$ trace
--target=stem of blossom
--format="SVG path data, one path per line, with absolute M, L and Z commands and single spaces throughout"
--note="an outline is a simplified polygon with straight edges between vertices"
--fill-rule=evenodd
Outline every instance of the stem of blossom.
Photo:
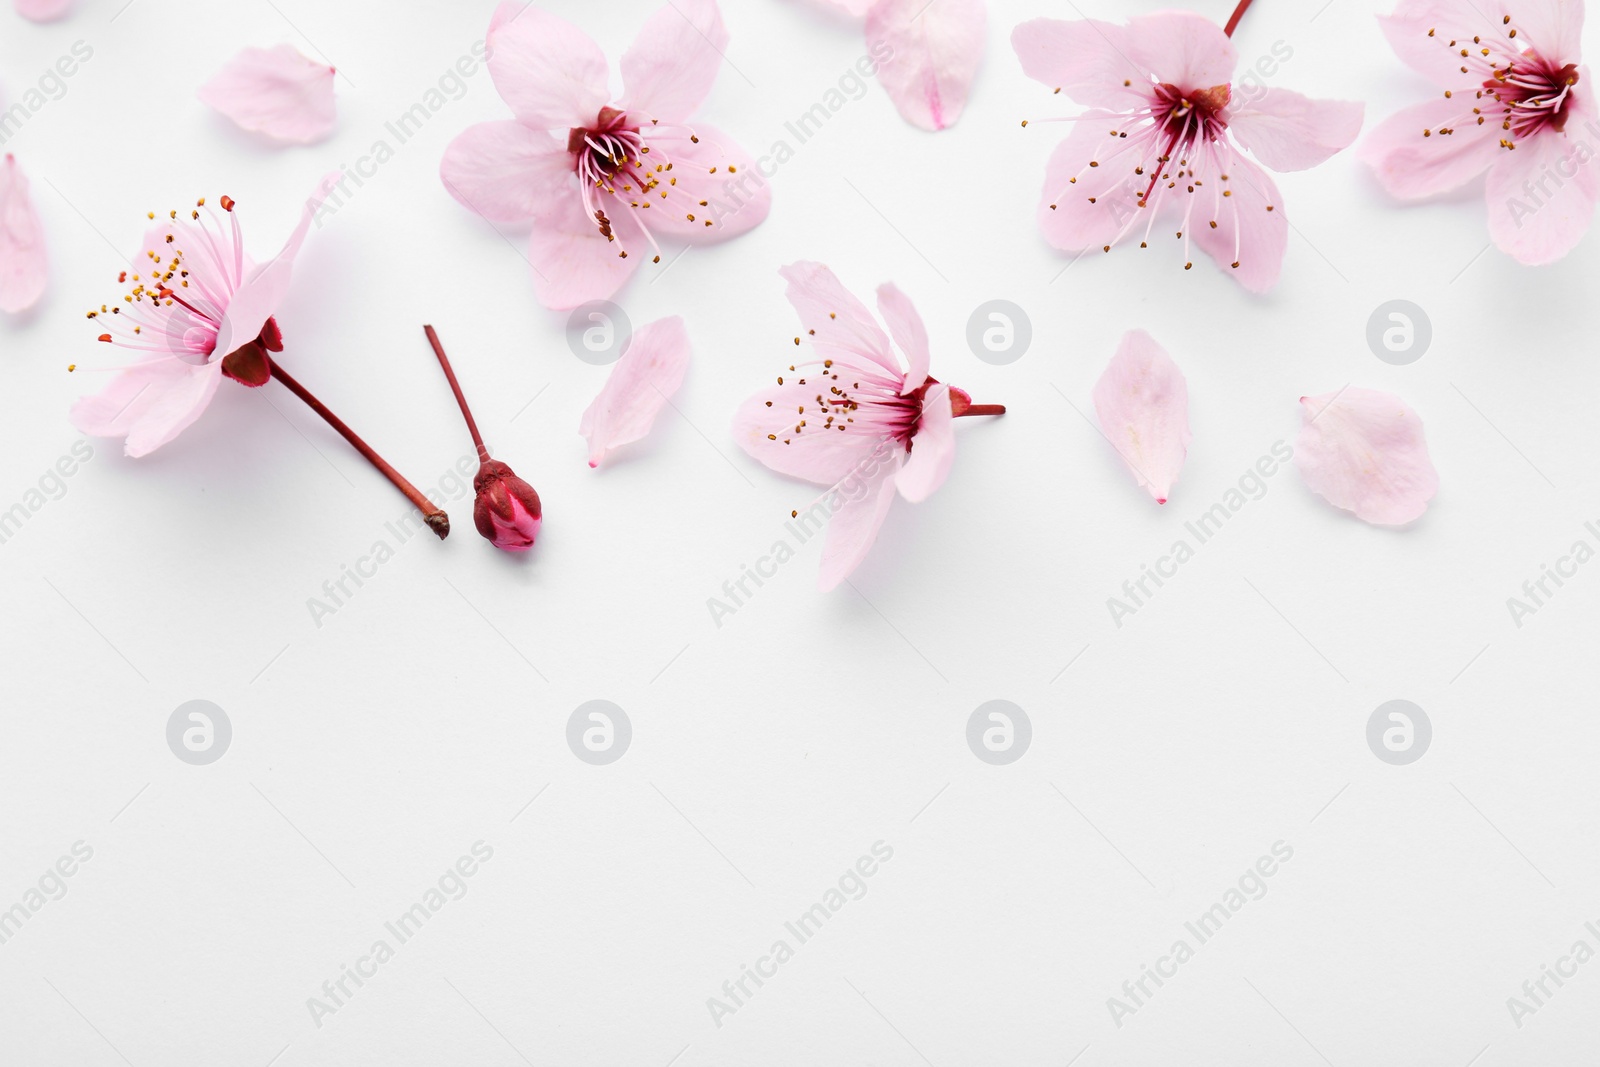
M 986 416 L 1002 415 L 1006 413 L 1006 405 L 998 404 L 972 404 L 954 417 Z
M 425 521 L 441 540 L 448 536 L 450 528 L 448 516 L 428 499 L 319 400 L 283 369 L 274 358 L 271 362 L 271 374 L 322 418 L 383 474 L 423 513 Z
M 489 462 L 489 456 L 467 402 L 452 367 L 435 330 L 431 325 L 424 325 L 424 331 L 440 363 L 457 401 L 479 455 L 481 462 Z
M 1231 37 L 1243 16 L 1254 0 L 1240 0 L 1224 28 L 1225 35 Z

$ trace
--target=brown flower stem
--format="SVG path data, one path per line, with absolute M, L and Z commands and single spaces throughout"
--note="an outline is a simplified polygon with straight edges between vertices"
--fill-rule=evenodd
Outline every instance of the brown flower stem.
M 431 325 L 425 325 L 424 330 L 456 398 L 482 462 L 488 462 L 489 456 L 462 390 L 436 331 Z
M 1225 35 L 1231 37 L 1245 13 L 1251 5 L 1254 0 L 1240 0 L 1224 28 Z
M 972 404 L 955 416 L 958 417 L 981 416 L 995 416 L 1005 414 L 1007 409 L 1003 404 Z
M 282 383 L 288 390 L 305 403 L 344 438 L 380 472 L 385 475 L 423 514 L 425 521 L 441 540 L 448 536 L 450 526 L 447 514 L 435 505 L 326 406 L 284 370 L 274 358 L 271 362 L 271 375 Z

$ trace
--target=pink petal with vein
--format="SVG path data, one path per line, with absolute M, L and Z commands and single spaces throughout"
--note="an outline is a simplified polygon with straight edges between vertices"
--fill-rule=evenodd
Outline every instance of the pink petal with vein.
M 877 291 L 879 312 L 909 367 L 900 391 L 901 395 L 907 395 L 921 387 L 928 377 L 931 361 L 929 341 L 923 321 L 909 298 L 892 283 L 884 283 Z
M 563 145 L 546 131 L 534 130 L 517 121 L 502 120 L 471 125 L 448 144 L 440 163 L 440 178 L 454 199 L 488 220 L 512 223 L 525 222 L 537 215 L 545 203 L 567 193 L 573 172 L 572 158 Z
M 582 415 L 578 433 L 589 440 L 589 467 L 598 467 L 611 449 L 645 438 L 662 408 L 681 385 L 691 357 L 690 342 L 681 318 L 674 316 L 651 323 L 635 332 L 626 350 L 612 369 L 604 387 Z
M 918 503 L 926 499 L 944 483 L 953 465 L 955 449 L 954 440 L 954 419 L 949 385 L 938 383 L 929 388 L 924 397 L 922 412 L 912 441 L 911 450 L 897 476 L 896 483 L 901 496 L 911 503 Z
M 0 309 L 12 314 L 24 311 L 36 303 L 45 291 L 48 272 L 42 224 L 29 192 L 29 182 L 9 153 L 0 164 Z
M 245 48 L 198 91 L 200 99 L 247 131 L 260 133 L 277 141 L 308 145 L 328 137 L 335 125 L 334 81 L 335 69 L 305 56 L 286 43 L 269 49 Z
M 269 318 L 276 313 L 290 286 L 295 259 L 323 203 L 333 192 L 343 175 L 336 171 L 324 176 L 317 187 L 304 203 L 298 224 L 277 256 L 262 265 L 253 268 L 230 300 L 218 329 L 216 351 L 225 355 L 257 338 Z
M 1094 389 L 1093 398 L 1101 428 L 1142 487 L 1146 488 L 1158 504 L 1164 504 L 1183 466 L 1191 438 L 1189 425 L 1187 384 L 1183 374 L 1163 348 L 1141 329 L 1127 332 Z
M 1301 399 L 1304 423 L 1295 444 L 1295 463 L 1307 485 L 1334 505 L 1372 524 L 1397 525 L 1407 523 L 1421 516 L 1439 488 L 1439 478 L 1429 456 L 1420 418 L 1402 401 L 1389 393 L 1348 387 L 1340 392 Z
M 1313 99 L 1286 89 L 1274 87 L 1266 90 L 1259 100 L 1229 109 L 1228 122 L 1236 140 L 1266 166 L 1277 172 L 1297 171 L 1315 167 L 1354 142 L 1362 126 L 1364 106 L 1358 102 Z
M 886 517 L 895 492 L 896 479 L 904 452 L 897 450 L 880 450 L 872 455 L 835 489 L 842 504 L 829 521 L 819 573 L 819 588 L 824 591 L 833 589 L 851 573 L 869 551 Z
M 690 117 L 708 95 L 720 69 L 729 37 L 715 0 L 673 0 L 651 16 L 621 60 L 627 110 L 640 111 L 661 122 L 681 122 Z
M 881 0 L 868 11 L 865 28 L 869 48 L 887 44 L 894 54 L 881 65 L 878 77 L 904 119 L 925 130 L 942 130 L 954 124 L 961 115 L 982 58 L 985 41 L 986 8 L 983 0 Z
M 570 128 L 592 124 L 608 99 L 608 62 L 603 52 L 585 33 L 559 17 L 530 4 L 505 0 L 493 16 L 487 38 L 490 53 L 487 64 L 499 94 L 522 122 L 535 129 L 565 131 Z

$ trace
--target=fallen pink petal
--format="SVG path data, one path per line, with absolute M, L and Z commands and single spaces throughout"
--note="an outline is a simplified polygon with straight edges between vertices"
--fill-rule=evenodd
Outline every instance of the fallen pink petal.
M 946 481 L 954 459 L 953 420 L 957 417 L 1005 414 L 1004 405 L 972 403 L 968 394 L 929 376 L 930 348 L 924 324 L 907 297 L 891 283 L 878 288 L 878 305 L 888 333 L 824 264 L 799 261 L 782 269 L 790 302 L 799 314 L 802 331 L 792 343 L 811 347 L 811 357 L 790 365 L 770 386 L 747 399 L 734 416 L 735 439 L 748 454 L 774 471 L 827 487 L 823 495 L 806 509 L 829 516 L 818 584 L 826 591 L 843 581 L 866 556 L 886 516 L 896 490 L 911 503 L 926 499 Z
M 647 324 L 633 334 L 624 352 L 612 368 L 604 387 L 583 413 L 578 432 L 589 441 L 589 467 L 598 467 L 613 449 L 643 439 L 650 431 L 658 415 L 683 382 L 691 357 L 691 345 L 682 318 L 672 317 Z
M 1359 388 L 1348 388 L 1334 393 L 1300 399 L 1304 423 L 1295 443 L 1294 460 L 1307 486 L 1337 507 L 1377 525 L 1403 525 L 1421 516 L 1439 488 L 1439 479 L 1428 452 L 1421 420 L 1403 401 L 1389 393 Z
M 311 144 L 327 138 L 335 128 L 336 116 L 334 88 L 335 68 L 305 56 L 286 43 L 269 48 L 245 48 L 198 90 L 200 99 L 245 130 L 290 144 Z
M 1101 428 L 1141 487 L 1147 489 L 1158 504 L 1165 504 L 1184 463 L 1190 439 L 1187 381 L 1168 353 L 1143 330 L 1128 331 L 1094 388 L 1093 401 Z
M 32 200 L 29 183 L 13 156 L 8 153 L 0 163 L 0 310 L 13 314 L 22 312 L 34 306 L 42 296 L 47 286 L 49 268 L 42 222 Z
M 749 154 L 722 130 L 690 119 L 712 89 L 729 37 L 715 0 L 675 0 L 653 13 L 621 60 L 623 95 L 611 96 L 607 58 L 582 30 L 541 9 L 508 0 L 495 12 L 487 34 L 490 76 L 516 119 L 470 126 L 448 146 L 440 163 L 440 179 L 457 202 L 493 222 L 530 223 L 529 254 L 535 292 L 543 305 L 560 311 L 616 294 L 642 262 L 662 263 L 661 238 L 698 244 L 738 236 L 760 224 L 769 215 L 771 191 Z
M 1591 163 L 1596 147 L 1584 139 L 1598 115 L 1587 69 L 1580 64 L 1584 5 L 1576 0 L 1515 0 L 1485 9 L 1472 0 L 1403 0 L 1391 15 L 1378 18 L 1397 56 L 1439 89 L 1431 100 L 1398 111 L 1372 131 L 1359 150 L 1389 194 L 1409 201 L 1449 192 L 1485 175 L 1489 235 L 1496 246 L 1523 264 L 1545 264 L 1563 257 L 1580 242 L 1591 224 L 1600 189 L 1600 175 Z
M 987 15 L 985 0 L 880 0 L 866 13 L 865 36 L 871 46 L 886 45 L 893 53 L 881 61 L 877 76 L 903 118 L 919 128 L 936 132 L 954 125 L 963 112 L 983 56 Z
M 1185 271 L 1193 266 L 1193 247 L 1208 254 L 1249 292 L 1262 293 L 1277 284 L 1287 246 L 1288 223 L 1279 191 L 1267 170 L 1294 171 L 1314 167 L 1353 142 L 1362 124 L 1361 103 L 1313 100 L 1276 86 L 1261 93 L 1232 85 L 1239 56 L 1226 30 L 1200 15 L 1179 10 L 1132 17 L 1125 25 L 1089 20 L 1036 19 L 1016 27 L 1011 42 L 1027 75 L 1085 107 L 1049 160 L 1037 217 L 1046 240 L 1057 249 L 1079 253 L 1135 242 L 1142 249 L 1164 242 L 1179 244 Z

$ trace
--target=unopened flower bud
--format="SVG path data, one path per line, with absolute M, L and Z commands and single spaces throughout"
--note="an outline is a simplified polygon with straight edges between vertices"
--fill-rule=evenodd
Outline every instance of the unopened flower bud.
M 509 466 L 496 460 L 485 459 L 473 481 L 476 494 L 473 516 L 477 530 L 497 548 L 515 552 L 526 551 L 533 546 L 542 522 L 542 509 L 539 496 L 532 486 L 515 475 Z

